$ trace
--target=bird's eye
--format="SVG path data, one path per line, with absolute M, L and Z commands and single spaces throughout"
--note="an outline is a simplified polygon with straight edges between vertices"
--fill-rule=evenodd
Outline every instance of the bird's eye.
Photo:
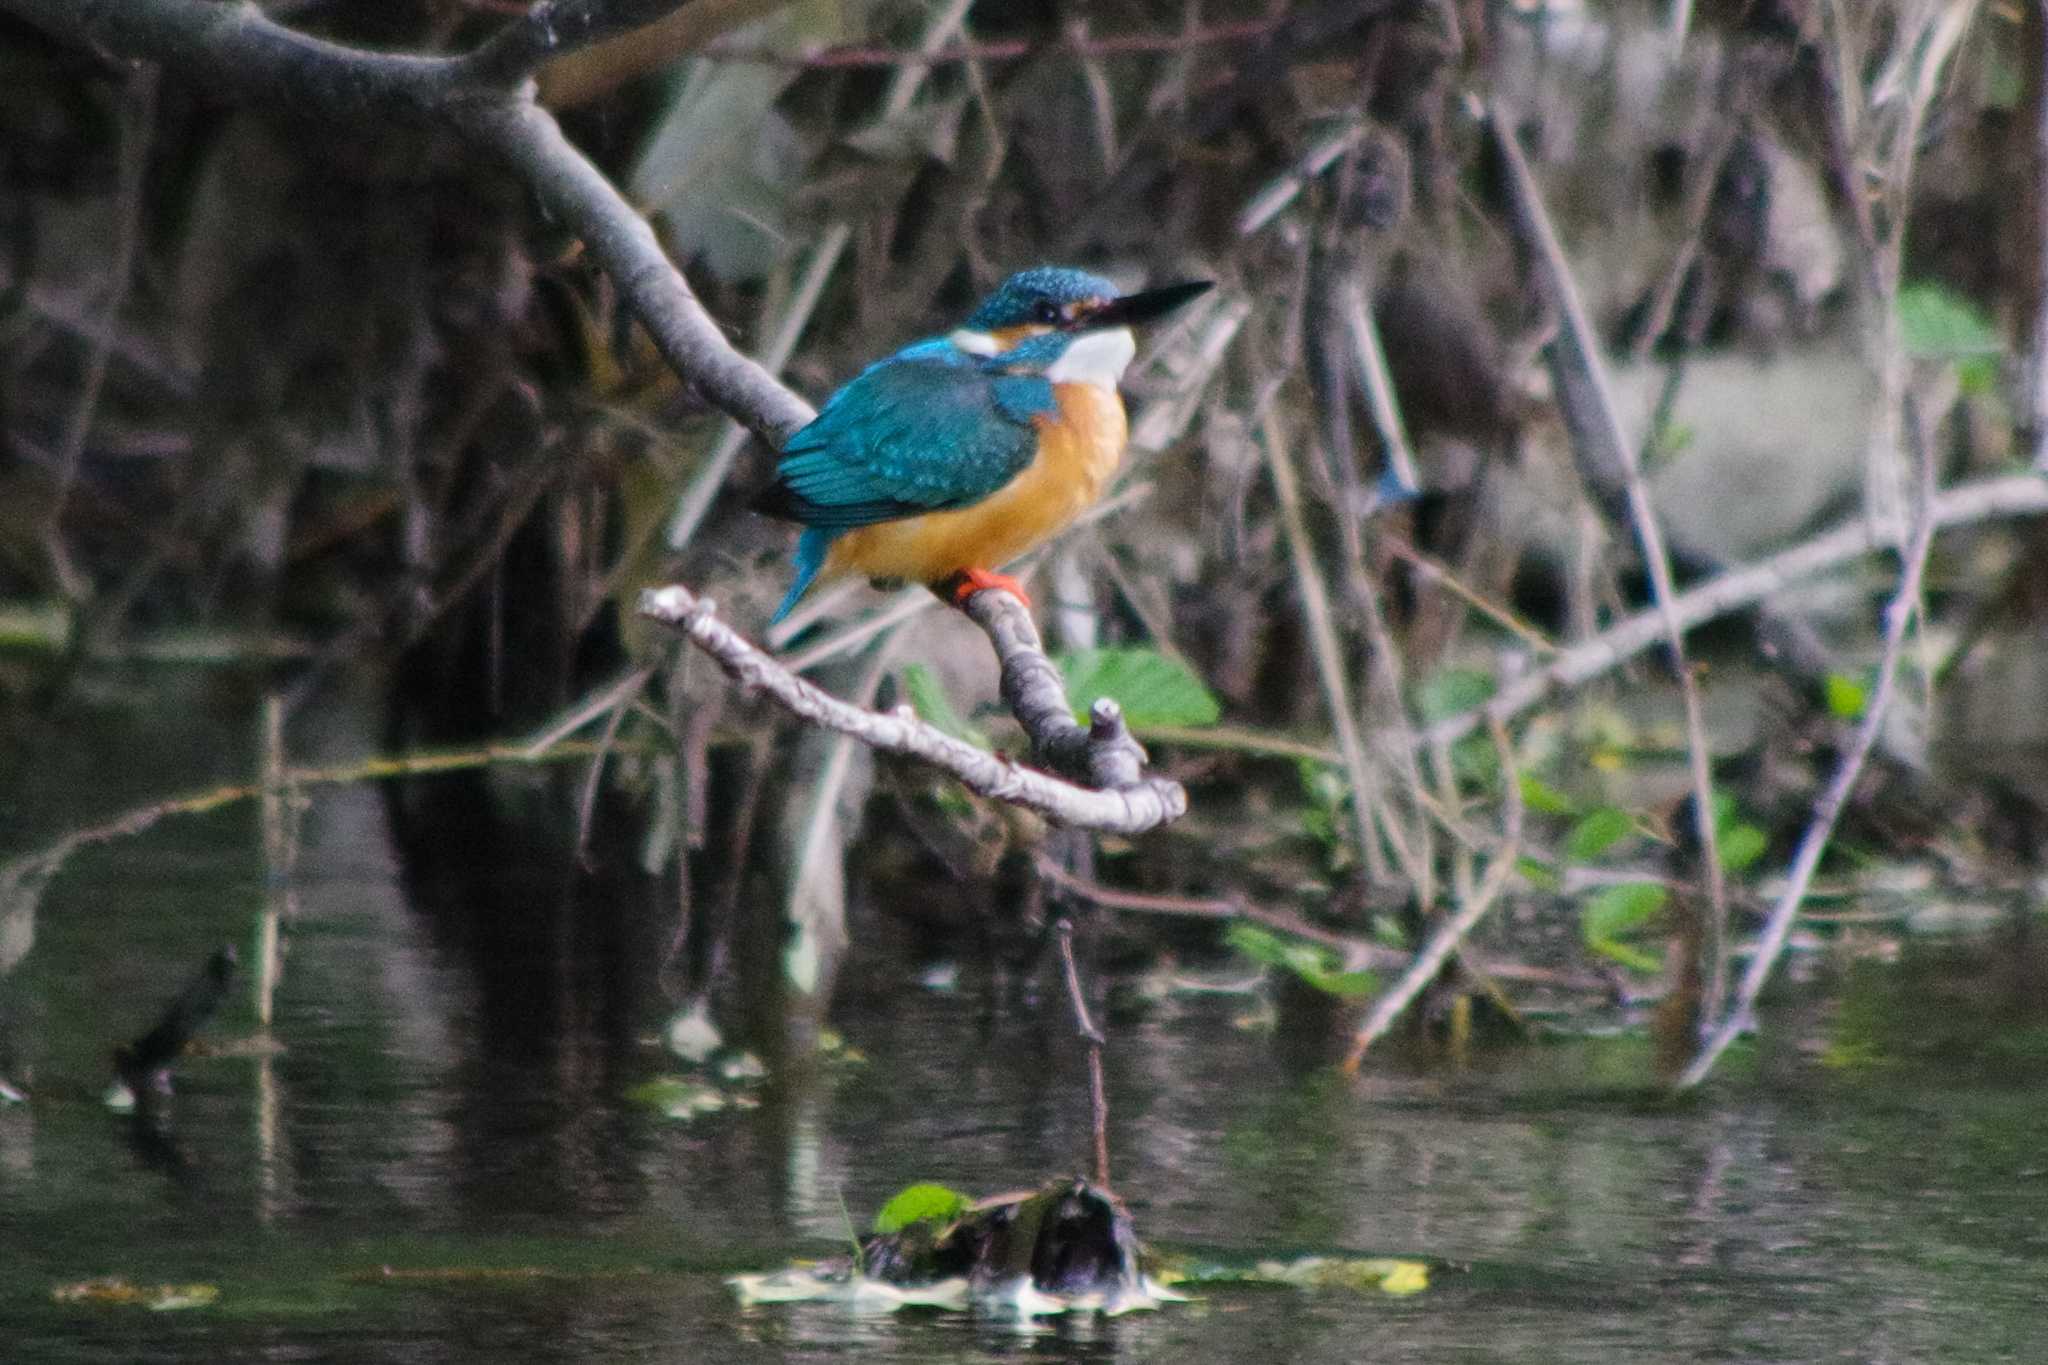
M 1034 305 L 1033 316 L 1035 320 L 1042 323 L 1051 324 L 1059 322 L 1062 316 L 1061 311 L 1057 305 L 1049 300 L 1041 300 Z

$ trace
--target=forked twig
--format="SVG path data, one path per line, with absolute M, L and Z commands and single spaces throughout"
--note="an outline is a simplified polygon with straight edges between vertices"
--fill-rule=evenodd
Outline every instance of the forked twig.
M 1026 609 L 1006 592 L 986 590 L 969 598 L 969 612 L 988 631 L 1004 667 L 1004 693 L 1044 759 L 1096 786 L 1091 788 L 1024 767 L 948 735 L 918 719 L 907 704 L 885 714 L 852 705 L 800 678 L 715 616 L 714 607 L 678 584 L 643 592 L 640 614 L 682 632 L 742 686 L 761 692 L 801 720 L 851 737 L 878 750 L 906 755 L 944 770 L 981 795 L 1030 809 L 1071 827 L 1130 835 L 1152 829 L 1186 813 L 1187 795 L 1179 783 L 1142 773 L 1142 754 L 1113 701 L 1098 700 L 1088 728 L 1073 721 L 1057 671 L 1045 656 Z

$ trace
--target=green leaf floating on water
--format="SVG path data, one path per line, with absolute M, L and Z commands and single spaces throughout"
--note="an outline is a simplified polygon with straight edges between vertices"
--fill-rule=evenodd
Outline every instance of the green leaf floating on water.
M 1328 1289 L 1407 1296 L 1429 1288 L 1429 1267 L 1426 1262 L 1394 1258 L 1307 1254 L 1288 1259 L 1266 1258 L 1250 1266 L 1190 1260 L 1170 1255 L 1163 1257 L 1157 1272 L 1161 1282 L 1173 1286 L 1251 1284 L 1287 1285 L 1310 1289 Z
M 1118 702 L 1131 727 L 1166 726 L 1199 727 L 1213 725 L 1221 718 L 1220 704 L 1199 678 L 1181 664 L 1152 649 L 1137 647 L 1107 647 L 1062 653 L 1057 660 L 1076 714 L 1084 723 L 1095 700 L 1106 696 Z
M 972 1201 L 958 1191 L 933 1183 L 918 1183 L 906 1187 L 889 1200 L 876 1215 L 873 1226 L 876 1233 L 887 1236 L 919 1222 L 947 1223 L 958 1219 L 970 1209 Z
M 176 1311 L 209 1306 L 219 1299 L 220 1291 L 216 1285 L 201 1283 L 136 1285 L 121 1278 L 109 1276 L 55 1287 L 50 1294 L 53 1302 L 140 1307 L 153 1311 Z
M 1365 1258 L 1306 1256 L 1289 1262 L 1261 1261 L 1256 1268 L 1256 1278 L 1264 1281 L 1308 1287 L 1344 1289 L 1359 1291 L 1375 1290 L 1389 1295 L 1406 1296 L 1428 1289 L 1428 1266 L 1423 1262 L 1385 1258 Z

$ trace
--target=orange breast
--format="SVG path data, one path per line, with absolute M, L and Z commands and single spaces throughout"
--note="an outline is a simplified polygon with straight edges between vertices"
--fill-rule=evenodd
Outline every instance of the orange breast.
M 820 577 L 860 576 L 934 584 L 968 568 L 998 569 L 1058 533 L 1098 499 L 1121 459 L 1128 433 L 1125 410 L 1116 392 L 1093 384 L 1056 384 L 1056 413 L 1036 419 L 1039 447 L 1034 461 L 1006 486 L 976 505 L 851 530 L 833 542 Z

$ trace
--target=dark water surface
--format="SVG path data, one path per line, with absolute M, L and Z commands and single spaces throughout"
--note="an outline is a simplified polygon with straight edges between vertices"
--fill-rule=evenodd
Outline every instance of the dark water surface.
M 870 947 L 835 1023 L 869 1061 L 770 1087 L 762 1107 L 675 1124 L 624 1101 L 627 1088 L 664 1067 L 647 1045 L 665 1010 L 646 965 L 660 926 L 565 897 L 558 857 L 493 855 L 474 877 L 423 876 L 403 858 L 378 791 L 322 791 L 306 814 L 299 912 L 277 1010 L 278 1055 L 201 1057 L 184 1064 L 169 1138 L 151 1144 L 99 1103 L 109 1045 L 136 1032 L 217 941 L 247 941 L 264 883 L 249 809 L 186 819 L 76 858 L 34 909 L 32 947 L 0 985 L 0 1071 L 34 1098 L 0 1112 L 0 1361 L 1170 1360 L 1175 1362 L 1724 1360 L 2031 1361 L 2048 1359 L 2048 1014 L 2014 947 L 1917 949 L 1904 965 L 1857 965 L 1831 985 L 1842 1003 L 1781 1006 L 1770 1037 L 1691 1105 L 1665 1105 L 1643 1086 L 1647 1049 L 1630 1039 L 1543 1044 L 1449 1075 L 1391 1068 L 1352 1086 L 1289 1073 L 1234 996 L 1183 996 L 1113 1030 L 1109 1066 L 1118 1185 L 1150 1239 L 1229 1260 L 1309 1250 L 1423 1257 L 1436 1265 L 1430 1291 L 1405 1299 L 1267 1288 L 1217 1289 L 1160 1313 L 1016 1326 L 959 1315 L 864 1316 L 828 1306 L 740 1308 L 721 1277 L 843 1247 L 845 1225 L 916 1179 L 992 1192 L 1075 1167 L 1087 1145 L 1086 1073 L 1062 1009 L 921 989 L 890 949 Z M 10 850 L 142 798 L 242 773 L 245 713 L 195 686 L 160 702 L 177 723 L 14 738 L 0 785 Z M 215 1305 L 173 1313 L 52 1303 L 54 1286 L 116 1273 L 133 1281 L 215 1284 Z M 302 760 L 367 753 L 373 732 L 344 704 L 294 737 Z M 230 1039 L 251 1027 L 238 1007 L 209 1032 Z

